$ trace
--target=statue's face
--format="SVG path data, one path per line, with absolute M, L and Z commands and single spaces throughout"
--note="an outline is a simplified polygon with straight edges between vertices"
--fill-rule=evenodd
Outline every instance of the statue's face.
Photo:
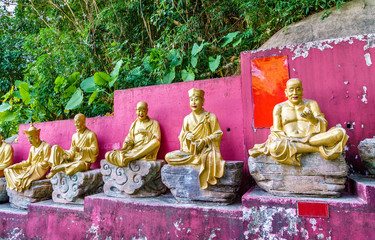
M 299 104 L 302 101 L 303 91 L 302 85 L 300 81 L 294 80 L 289 80 L 287 83 L 287 85 L 285 91 L 286 96 L 291 103 L 295 105 Z
M 204 100 L 200 97 L 196 96 L 192 96 L 191 98 L 190 96 L 190 108 L 191 106 L 192 111 L 196 112 L 200 112 L 202 109 L 204 102 Z
M 148 108 L 144 105 L 142 104 L 138 104 L 136 109 L 136 113 L 139 120 L 143 120 L 147 119 Z
M 84 130 L 85 128 L 85 121 L 83 117 L 77 116 L 74 119 L 74 123 L 77 130 L 78 131 Z
M 27 137 L 30 144 L 35 147 L 38 147 L 40 142 L 39 137 L 38 135 L 28 135 Z

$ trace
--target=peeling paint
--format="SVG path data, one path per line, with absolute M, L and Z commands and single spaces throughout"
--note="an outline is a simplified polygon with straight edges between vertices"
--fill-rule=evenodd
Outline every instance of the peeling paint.
M 211 233 L 208 239 L 208 240 L 212 240 L 214 238 L 218 236 L 216 234 L 215 231 L 220 231 L 221 229 L 222 228 L 218 228 L 211 230 Z
M 364 94 L 363 93 L 361 101 L 365 103 L 366 105 L 368 102 L 368 101 L 366 97 L 367 91 L 367 87 L 365 86 L 363 86 Z
M 178 222 L 173 223 L 175 227 L 178 231 L 181 231 L 181 228 L 179 227 L 182 222 L 182 221 L 181 217 Z
M 298 46 L 294 48 L 291 46 L 286 46 L 294 53 L 294 57 L 293 55 L 292 60 L 297 59 L 295 58 L 301 57 L 306 58 L 309 54 L 310 49 L 313 48 L 318 49 L 322 51 L 326 49 L 333 48 L 332 46 L 324 42 L 320 42 L 316 41 L 315 42 L 311 42 L 299 45 Z
M 138 237 L 133 237 L 132 240 L 147 240 L 147 237 L 142 236 L 141 232 L 142 230 L 143 229 L 138 229 Z
M 364 47 L 364 49 L 363 47 L 364 51 L 368 50 L 370 48 L 374 48 L 375 46 L 375 40 L 374 36 L 368 36 L 367 43 Z
M 371 66 L 372 64 L 371 57 L 370 53 L 368 53 L 364 54 L 364 55 L 366 63 L 367 66 Z
M 90 239 L 95 240 L 100 239 L 100 237 L 98 233 L 99 227 L 99 225 L 95 225 L 94 222 L 91 226 L 91 227 L 85 232 L 94 234 L 96 235 L 90 238 Z M 87 234 L 86 235 L 87 237 Z
M 312 218 L 311 217 L 310 222 L 312 225 L 312 226 L 313 231 L 316 231 L 317 227 L 316 226 L 317 222 L 316 219 Z
M 8 235 L 7 240 L 13 240 L 24 239 L 25 237 L 24 233 L 23 235 L 23 230 L 17 227 L 13 229 L 12 230 L 9 234 L 8 232 Z
M 349 84 L 349 81 L 344 81 L 345 86 L 346 85 Z

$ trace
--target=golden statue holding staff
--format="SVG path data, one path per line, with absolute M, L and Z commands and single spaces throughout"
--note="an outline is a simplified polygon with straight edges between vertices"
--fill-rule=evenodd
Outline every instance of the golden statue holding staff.
M 133 122 L 131 126 L 128 134 L 124 141 L 122 149 L 111 151 L 106 153 L 105 158 L 108 162 L 114 165 L 121 167 L 126 167 L 131 161 L 135 160 L 152 161 L 156 161 L 158 151 L 160 147 L 161 133 L 159 123 L 155 120 L 148 118 L 148 104 L 142 101 L 137 104 L 136 109 L 137 119 Z
M 13 165 L 9 167 L 4 170 L 4 174 L 6 179 L 8 188 L 21 192 L 28 189 L 31 186 L 32 182 L 43 178 L 49 169 L 48 159 L 49 159 L 51 151 L 51 146 L 45 142 L 40 139 L 40 129 L 35 128 L 31 122 L 29 129 L 24 131 L 31 145 L 32 145 L 30 149 L 28 159 L 19 163 Z
M 13 149 L 11 145 L 7 143 L 2 141 L 2 135 L 0 132 L 0 177 L 4 177 L 4 169 L 11 165 L 13 162 Z
M 285 92 L 288 100 L 278 104 L 274 107 L 273 114 L 273 125 L 271 128 L 271 133 L 267 141 L 262 144 L 255 144 L 253 149 L 248 150 L 251 157 L 256 157 L 262 154 L 269 155 L 275 160 L 282 164 L 300 166 L 300 157 L 302 153 L 309 153 L 320 152 L 321 156 L 328 160 L 336 159 L 343 151 L 348 138 L 344 129 L 340 127 L 334 127 L 327 131 L 327 122 L 320 110 L 318 103 L 314 100 L 302 99 L 303 93 L 302 82 L 295 78 L 287 80 Z
M 99 149 L 96 134 L 87 128 L 85 124 L 87 120 L 83 114 L 77 114 L 74 118 L 74 122 L 77 132 L 73 134 L 72 139 L 71 146 L 70 150 L 63 150 L 60 146 L 56 145 L 52 147 L 51 157 L 50 157 L 49 161 L 52 166 L 50 173 L 47 175 L 47 179 L 53 177 L 56 173 L 61 171 L 70 176 L 75 174 L 75 173 L 89 170 L 91 164 L 95 162 L 97 157 L 99 153 Z
M 225 161 L 223 161 L 220 151 L 220 144 L 223 133 L 221 130 L 217 117 L 213 114 L 203 109 L 204 99 L 204 91 L 202 90 L 193 88 L 188 91 L 192 112 L 184 118 L 183 125 L 179 138 L 181 149 L 179 150 L 168 153 L 165 158 L 168 163 L 172 165 L 200 165 L 199 180 L 201 190 L 202 189 L 207 189 L 209 184 L 214 185 L 217 183 L 217 179 L 222 177 L 224 173 Z

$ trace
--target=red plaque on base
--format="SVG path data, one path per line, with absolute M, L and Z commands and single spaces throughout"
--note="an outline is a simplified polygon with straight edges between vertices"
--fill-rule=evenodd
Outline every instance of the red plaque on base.
M 304 202 L 298 202 L 297 204 L 298 210 L 298 214 L 299 216 L 316 217 L 320 217 L 329 218 L 328 204 L 326 203 L 305 202 Z

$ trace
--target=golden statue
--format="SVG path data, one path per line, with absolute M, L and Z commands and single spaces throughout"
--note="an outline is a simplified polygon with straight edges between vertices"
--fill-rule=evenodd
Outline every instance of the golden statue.
M 302 82 L 298 79 L 294 78 L 287 81 L 286 86 L 285 93 L 288 100 L 278 104 L 274 107 L 273 114 L 273 125 L 268 140 L 262 144 L 255 144 L 253 149 L 248 150 L 251 157 L 256 157 L 262 154 L 269 155 L 278 162 L 282 164 L 300 166 L 300 156 L 304 153 L 309 153 L 320 152 L 321 156 L 328 160 L 336 159 L 343 151 L 348 138 L 344 129 L 340 127 L 334 127 L 327 131 L 327 122 L 320 110 L 318 103 L 314 100 L 302 99 L 303 93 Z
M 217 179 L 222 177 L 224 173 L 225 161 L 223 161 L 220 151 L 220 144 L 223 133 L 221 130 L 217 117 L 213 114 L 202 109 L 204 102 L 204 91 L 202 90 L 193 88 L 188 91 L 192 112 L 184 118 L 182 130 L 179 136 L 181 150 L 174 151 L 169 153 L 165 156 L 167 162 L 172 165 L 200 165 L 199 180 L 201 190 L 202 189 L 207 189 L 209 184 L 214 185 L 217 183 Z
M 0 132 L 0 177 L 4 177 L 4 169 L 11 165 L 13 162 L 13 149 L 11 145 L 7 143 L 2 141 L 2 135 Z
M 133 122 L 131 126 L 128 134 L 124 141 L 122 149 L 111 151 L 106 153 L 105 157 L 108 162 L 114 165 L 121 167 L 126 167 L 132 160 L 154 161 L 156 160 L 158 151 L 160 147 L 161 134 L 159 124 L 158 122 L 149 118 L 147 114 L 148 112 L 148 106 L 146 102 L 141 101 L 137 105 L 136 109 L 137 119 Z
M 51 151 L 51 146 L 45 142 L 40 139 L 40 129 L 35 128 L 31 122 L 29 129 L 24 131 L 31 145 L 32 145 L 30 149 L 28 159 L 19 163 L 13 165 L 5 169 L 4 172 L 8 188 L 21 192 L 25 191 L 31 186 L 32 182 L 43 178 L 49 169 L 48 159 L 49 159 Z
M 91 164 L 95 162 L 99 152 L 98 141 L 95 133 L 88 129 L 85 124 L 86 120 L 85 116 L 82 114 L 77 114 L 74 118 L 74 122 L 77 132 L 73 134 L 72 139 L 70 150 L 63 150 L 60 146 L 56 145 L 52 146 L 51 156 L 49 160 L 50 164 L 52 165 L 50 173 L 47 175 L 47 179 L 53 177 L 56 173 L 61 171 L 70 176 L 75 174 L 75 173 L 89 170 Z

